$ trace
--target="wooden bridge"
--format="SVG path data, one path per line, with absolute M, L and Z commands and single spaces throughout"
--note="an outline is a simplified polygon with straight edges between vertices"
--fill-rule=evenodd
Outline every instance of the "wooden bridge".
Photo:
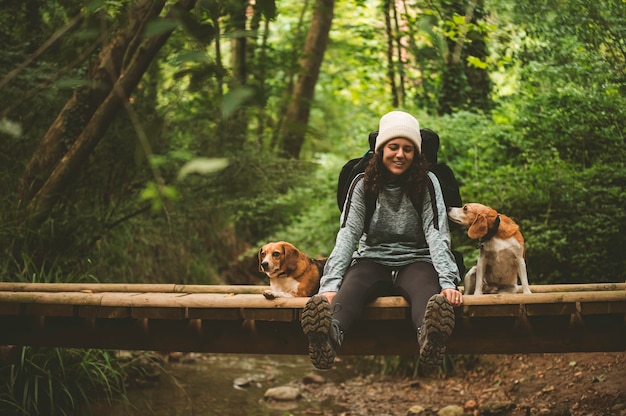
M 307 342 L 299 323 L 299 315 L 308 298 L 281 298 L 269 301 L 260 294 L 268 286 L 230 286 L 151 284 L 25 284 L 0 282 L 0 345 L 18 345 L 162 351 L 188 351 L 222 353 L 307 354 Z M 449 353 L 513 353 L 626 351 L 626 283 L 621 283 L 531 286 L 532 294 L 509 294 L 465 296 L 463 306 L 456 309 L 457 324 L 448 344 Z M 347 335 L 340 355 L 410 355 L 418 352 L 416 336 L 410 322 L 408 306 L 402 297 L 380 297 L 367 306 L 364 316 Z

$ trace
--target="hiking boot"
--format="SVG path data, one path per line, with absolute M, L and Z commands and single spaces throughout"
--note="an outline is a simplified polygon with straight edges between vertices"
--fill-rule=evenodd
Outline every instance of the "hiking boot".
M 455 315 L 453 307 L 444 296 L 440 294 L 436 294 L 431 297 L 427 303 L 423 326 L 419 329 L 418 340 L 420 348 L 419 363 L 419 367 L 423 367 L 427 371 L 432 370 L 439 366 L 441 362 L 446 349 L 446 343 L 454 328 L 455 322 Z
M 337 351 L 343 340 L 343 333 L 340 328 L 337 320 L 332 319 L 330 304 L 325 296 L 321 295 L 313 295 L 307 302 L 302 312 L 301 319 L 301 324 L 303 331 L 308 338 L 309 342 L 309 355 L 313 364 L 316 368 L 324 370 L 331 368 L 337 355 Z

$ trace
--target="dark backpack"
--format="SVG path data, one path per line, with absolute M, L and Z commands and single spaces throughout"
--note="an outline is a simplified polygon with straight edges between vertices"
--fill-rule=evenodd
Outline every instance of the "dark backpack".
M 429 170 L 436 175 L 440 183 L 446 208 L 462 206 L 462 200 L 460 195 L 459 184 L 449 166 L 438 162 L 437 156 L 440 144 L 440 139 L 437 133 L 428 129 L 421 129 L 420 134 L 422 138 L 422 152 L 430 164 Z M 369 148 L 362 157 L 352 159 L 345 163 L 341 170 L 338 178 L 337 193 L 337 202 L 339 210 L 343 211 L 346 201 L 352 194 L 351 188 L 364 178 L 364 171 L 374 153 L 376 139 L 379 131 L 369 133 Z M 365 229 L 367 230 L 376 205 L 376 196 L 366 193 L 365 198 L 366 211 L 365 218 Z M 432 181 L 428 180 L 427 185 L 433 208 L 435 229 L 439 229 L 438 213 Z M 465 268 L 462 253 L 452 250 L 461 276 L 465 275 Z M 448 220 L 449 225 L 451 229 L 458 228 L 458 225 Z M 412 201 L 414 206 L 418 209 L 418 201 Z
M 337 202 L 340 212 L 342 212 L 347 196 L 350 194 L 349 189 L 357 175 L 364 172 L 366 167 L 374 153 L 376 139 L 378 135 L 378 131 L 374 131 L 369 134 L 369 148 L 362 157 L 352 159 L 345 163 L 341 170 L 338 178 L 337 195 Z

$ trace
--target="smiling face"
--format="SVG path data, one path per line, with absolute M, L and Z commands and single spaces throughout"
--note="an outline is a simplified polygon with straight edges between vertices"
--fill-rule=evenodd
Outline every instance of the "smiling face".
M 388 141 L 383 147 L 383 158 L 382 158 L 384 166 L 388 169 L 391 174 L 398 176 L 404 173 L 409 167 L 413 161 L 415 156 L 415 148 L 413 144 L 410 140 L 403 138 L 396 138 Z

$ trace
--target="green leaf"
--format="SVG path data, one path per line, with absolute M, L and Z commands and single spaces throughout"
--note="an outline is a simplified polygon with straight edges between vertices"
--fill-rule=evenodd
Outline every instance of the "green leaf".
M 91 0 L 93 1 L 88 1 L 85 6 L 85 7 L 87 14 L 92 14 L 96 12 L 101 8 L 104 6 L 104 0 Z
M 192 51 L 184 50 L 186 51 L 181 51 L 175 54 L 172 58 L 170 63 L 175 66 L 178 66 L 190 62 L 209 62 L 209 57 L 205 52 L 199 51 Z
M 188 175 L 192 173 L 205 174 L 213 173 L 221 170 L 228 166 L 228 159 L 222 158 L 196 158 L 186 163 L 180 170 L 178 176 L 178 180 L 182 180 Z
M 478 58 L 473 56 L 468 56 L 467 61 L 470 66 L 481 69 L 485 69 L 489 68 L 487 63 L 482 61 Z
M 146 186 L 141 192 L 140 197 L 143 200 L 152 200 L 158 197 L 159 193 L 158 192 L 157 185 L 153 182 L 149 182 Z
M 460 16 L 462 15 L 455 14 L 453 17 L 453 22 L 457 25 L 464 25 L 465 23 L 465 16 Z
M 223 116 L 226 120 L 228 118 L 240 107 L 250 98 L 254 96 L 254 89 L 247 87 L 240 87 L 228 92 L 225 96 L 223 100 L 222 107 Z
M 175 187 L 168 185 L 162 187 L 161 191 L 163 196 L 168 199 L 172 201 L 174 201 L 178 200 L 179 196 L 177 189 Z
M 22 129 L 21 124 L 12 121 L 7 119 L 2 119 L 0 122 L 0 134 L 6 134 L 15 138 L 21 137 L 22 133 Z
M 158 19 L 147 23 L 144 35 L 145 37 L 149 37 L 163 33 L 172 31 L 176 29 L 181 24 L 175 20 L 167 19 Z

